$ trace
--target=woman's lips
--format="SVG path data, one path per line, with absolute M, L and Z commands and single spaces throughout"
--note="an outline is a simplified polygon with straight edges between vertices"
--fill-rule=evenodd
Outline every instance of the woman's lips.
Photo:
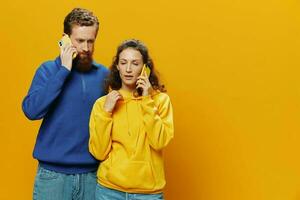
M 125 79 L 130 80 L 133 78 L 133 75 L 124 75 Z

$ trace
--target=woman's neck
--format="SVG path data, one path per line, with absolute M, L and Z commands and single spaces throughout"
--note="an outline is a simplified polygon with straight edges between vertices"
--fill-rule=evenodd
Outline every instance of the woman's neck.
M 135 87 L 130 88 L 132 87 L 128 87 L 124 85 L 122 85 L 121 89 L 128 92 L 132 93 L 135 89 Z

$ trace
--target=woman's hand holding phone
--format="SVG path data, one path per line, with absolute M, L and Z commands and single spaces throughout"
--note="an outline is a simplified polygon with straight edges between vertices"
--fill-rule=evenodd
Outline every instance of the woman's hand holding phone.
M 148 96 L 152 89 L 152 86 L 149 80 L 149 75 L 146 70 L 144 65 L 144 67 L 141 74 L 138 78 L 136 84 L 137 86 L 136 87 L 137 91 L 140 87 L 142 90 L 142 96 Z

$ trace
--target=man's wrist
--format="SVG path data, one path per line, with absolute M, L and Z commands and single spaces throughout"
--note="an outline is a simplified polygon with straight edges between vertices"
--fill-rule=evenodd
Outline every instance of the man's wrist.
M 62 64 L 61 66 L 65 68 L 70 71 L 71 71 L 71 67 L 67 67 L 66 65 Z

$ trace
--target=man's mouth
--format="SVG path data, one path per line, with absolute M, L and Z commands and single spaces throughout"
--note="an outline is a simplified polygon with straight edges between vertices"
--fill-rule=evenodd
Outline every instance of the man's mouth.
M 83 58 L 90 57 L 90 54 L 88 53 L 79 53 L 80 57 Z

